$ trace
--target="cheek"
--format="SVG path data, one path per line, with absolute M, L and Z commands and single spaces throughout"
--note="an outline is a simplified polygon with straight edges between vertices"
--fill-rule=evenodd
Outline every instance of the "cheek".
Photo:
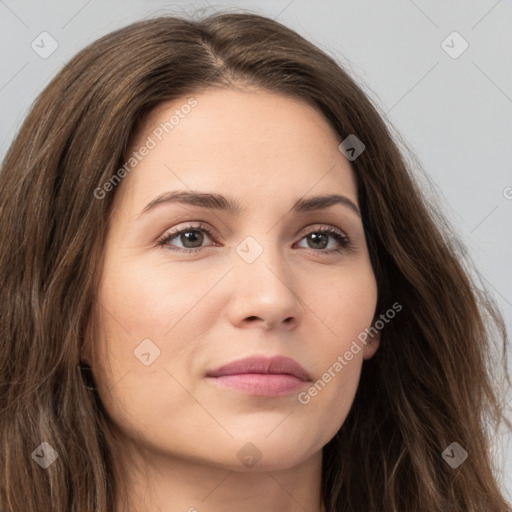
M 315 303 L 311 307 L 321 320 L 326 330 L 324 341 L 325 353 L 332 359 L 332 354 L 347 350 L 351 343 L 365 328 L 369 327 L 374 317 L 377 301 L 377 286 L 374 274 L 369 263 L 349 270 L 341 269 L 337 275 L 315 293 L 314 298 Z
M 98 386 L 102 386 L 106 401 L 112 401 L 109 390 L 115 388 L 118 392 L 117 401 L 122 401 L 124 397 L 119 394 L 121 389 L 134 400 L 139 396 L 148 406 L 159 397 L 152 398 L 152 390 L 164 390 L 172 396 L 178 396 L 172 391 L 180 392 L 179 386 L 166 371 L 188 374 L 196 352 L 201 346 L 193 340 L 201 340 L 217 319 L 212 294 L 207 294 L 219 279 L 214 272 L 205 273 L 198 277 L 161 264 L 157 261 L 144 265 L 136 264 L 134 259 L 106 259 L 102 280 L 98 292 L 98 334 L 93 344 L 95 348 L 95 376 Z M 133 404 L 125 404 L 124 411 L 133 408 Z M 130 381 L 134 383 L 132 391 L 129 386 Z
M 297 398 L 300 407 L 304 418 L 309 418 L 321 427 L 317 434 L 319 446 L 323 446 L 334 437 L 345 421 L 351 409 L 359 383 L 362 361 L 361 355 L 357 355 L 345 365 L 334 359 L 328 367 L 312 382 L 311 386 L 300 393 Z
M 116 321 L 128 332 L 138 337 L 151 337 L 150 334 L 161 336 L 172 327 L 172 319 L 179 314 L 184 307 L 184 300 L 191 287 L 184 287 L 179 275 L 170 275 L 166 278 L 164 274 L 158 267 L 137 265 L 128 260 L 123 260 L 116 264 L 106 264 L 104 274 L 105 278 L 102 282 L 98 294 L 100 302 Z
M 173 265 L 166 263 L 159 250 L 153 256 L 145 259 L 144 264 L 140 264 L 140 258 L 133 257 L 119 258 L 115 261 L 107 262 L 104 272 L 105 279 L 103 280 L 98 294 L 102 303 L 119 325 L 113 325 L 114 329 L 122 328 L 136 339 L 154 338 L 161 339 L 173 337 L 173 333 L 179 332 L 180 337 L 186 336 L 187 330 L 197 326 L 196 317 L 200 310 L 201 322 L 210 320 L 208 312 L 204 305 L 211 294 L 211 290 L 226 271 L 224 267 L 195 272 L 191 272 L 185 262 Z M 189 336 L 198 335 L 195 329 Z
M 363 360 L 363 351 L 364 345 L 358 338 L 371 324 L 374 316 L 377 299 L 377 284 L 370 265 L 362 265 L 358 270 L 344 273 L 340 272 L 336 279 L 331 280 L 328 285 L 320 288 L 314 296 L 315 304 L 310 306 L 321 320 L 320 328 L 317 332 L 319 340 L 315 351 L 310 353 L 310 360 L 317 360 L 312 385 L 299 396 L 298 400 L 312 417 L 316 417 L 323 423 L 326 434 L 334 435 L 343 423 L 351 408 L 358 386 Z
M 360 378 L 363 361 L 363 351 L 364 345 L 358 340 L 358 336 L 370 325 L 374 313 L 372 296 L 368 303 L 357 304 L 347 299 L 335 302 L 338 314 L 332 317 L 328 330 L 324 334 L 316 349 L 310 353 L 310 360 L 317 360 L 311 385 L 297 396 L 297 401 L 304 409 L 304 414 L 322 425 L 322 438 L 324 443 L 332 438 L 343 424 L 352 406 L 357 390 Z

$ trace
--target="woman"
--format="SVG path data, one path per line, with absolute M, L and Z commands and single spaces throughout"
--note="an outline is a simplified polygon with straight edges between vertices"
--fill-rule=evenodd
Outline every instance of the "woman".
M 278 22 L 253 14 L 219 14 L 198 22 L 168 16 L 136 23 L 101 38 L 74 57 L 39 96 L 4 160 L 0 176 L 2 312 L 0 316 L 2 472 L 0 498 L 3 511 L 233 511 L 507 511 L 490 458 L 490 426 L 505 420 L 491 369 L 490 350 L 495 339 L 507 339 L 503 322 L 491 299 L 476 289 L 445 221 L 424 199 L 385 123 L 362 91 L 332 58 Z

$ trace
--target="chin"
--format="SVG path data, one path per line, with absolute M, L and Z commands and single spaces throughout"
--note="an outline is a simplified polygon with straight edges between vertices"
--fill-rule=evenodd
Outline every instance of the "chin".
M 322 449 L 323 443 L 319 442 L 312 444 L 313 440 L 305 439 L 305 435 L 294 438 L 283 434 L 279 435 L 275 432 L 268 435 L 271 430 L 266 429 L 252 436 L 246 434 L 241 438 L 236 438 L 228 442 L 229 446 L 224 449 L 222 454 L 218 453 L 217 465 L 227 470 L 239 472 L 258 472 L 283 470 L 292 468 L 307 460 Z

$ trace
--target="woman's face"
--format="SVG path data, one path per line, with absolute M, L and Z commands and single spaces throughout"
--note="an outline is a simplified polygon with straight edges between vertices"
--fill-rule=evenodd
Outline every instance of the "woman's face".
M 175 457 L 239 471 L 289 468 L 318 453 L 344 423 L 356 393 L 363 360 L 372 356 L 378 347 L 378 336 L 365 346 L 356 339 L 371 324 L 376 308 L 377 291 L 358 208 L 356 184 L 351 166 L 338 147 L 341 140 L 318 112 L 303 102 L 266 91 L 241 91 L 213 90 L 162 105 L 152 112 L 134 141 L 137 163 L 118 186 L 98 292 L 99 334 L 82 358 L 91 365 L 104 408 L 127 442 L 150 451 L 153 455 Z M 153 201 L 164 193 L 187 193 L 190 201 Z M 343 198 L 326 206 L 309 199 L 336 194 Z M 362 348 L 339 368 L 339 361 L 355 342 Z M 288 362 L 266 360 L 278 356 L 292 359 L 306 371 L 302 375 Z M 232 366 L 230 371 L 214 372 L 229 363 L 253 357 L 259 360 Z M 228 203 L 240 208 L 237 213 L 226 207 Z

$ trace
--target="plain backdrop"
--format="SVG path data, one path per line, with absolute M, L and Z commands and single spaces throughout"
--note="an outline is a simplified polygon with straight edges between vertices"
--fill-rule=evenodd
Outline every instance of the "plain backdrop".
M 512 0 L 450 1 L 403 0 L 315 1 L 299 0 L 218 2 L 211 0 L 194 2 L 70 0 L 66 1 L 0 0 L 0 104 L 1 112 L 0 139 L 0 159 L 4 155 L 34 99 L 63 65 L 83 47 L 103 35 L 132 22 L 165 13 L 184 15 L 200 11 L 206 14 L 225 9 L 246 10 L 269 16 L 295 30 L 338 60 L 363 87 L 418 158 L 437 192 L 444 212 L 452 222 L 504 314 L 509 332 L 512 332 L 512 231 L 511 227 L 512 213 Z M 510 432 L 504 430 L 496 439 L 496 460 L 503 469 L 502 484 L 508 499 L 512 501 L 512 448 Z

